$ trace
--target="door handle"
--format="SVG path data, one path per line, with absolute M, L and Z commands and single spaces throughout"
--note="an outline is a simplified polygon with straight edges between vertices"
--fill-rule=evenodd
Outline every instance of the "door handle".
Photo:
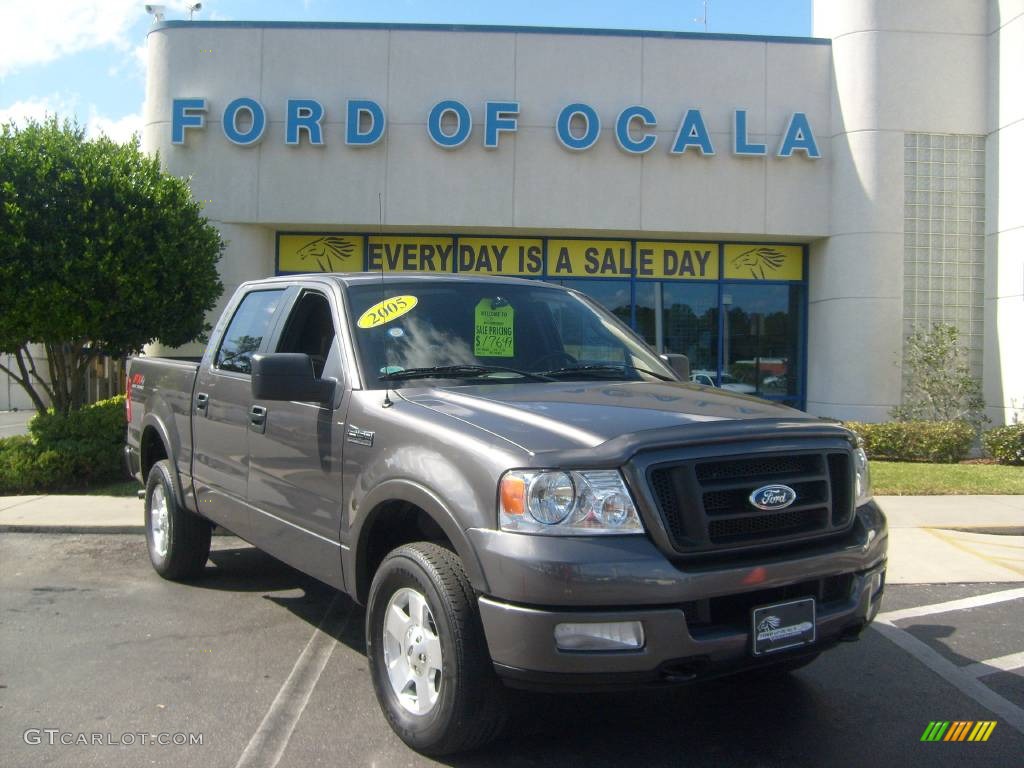
M 260 433 L 265 433 L 267 412 L 266 407 L 255 405 L 250 408 L 249 418 L 251 427 L 256 431 Z
M 207 413 L 209 401 L 209 395 L 206 393 L 197 393 L 195 405 L 196 412 L 205 416 Z

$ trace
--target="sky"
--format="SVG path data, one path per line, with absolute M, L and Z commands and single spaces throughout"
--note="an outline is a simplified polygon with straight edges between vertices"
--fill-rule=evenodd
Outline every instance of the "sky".
M 145 93 L 146 35 L 154 20 L 141 0 L 0 0 L 0 122 L 44 119 L 48 114 L 75 120 L 93 137 L 102 133 L 120 142 L 141 129 L 141 110 Z M 648 0 L 642 3 L 600 0 L 371 0 L 204 0 L 194 20 L 244 20 L 337 21 L 503 25 L 662 30 L 704 32 L 704 0 Z M 707 32 L 716 33 L 809 36 L 811 28 L 811 0 L 709 0 Z M 167 20 L 189 19 L 187 3 L 182 0 L 164 0 Z

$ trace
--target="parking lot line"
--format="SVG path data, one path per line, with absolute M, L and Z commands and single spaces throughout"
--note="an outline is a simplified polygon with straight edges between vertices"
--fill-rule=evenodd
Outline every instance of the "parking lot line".
M 981 677 L 998 672 L 1005 671 L 1012 671 L 1024 667 L 1024 651 L 982 661 L 969 665 L 963 668 L 964 672 L 975 677 Z
M 979 680 L 986 672 L 979 674 L 975 668 L 987 664 L 1015 664 L 1024 653 L 1012 654 L 965 667 L 956 666 L 935 650 L 912 634 L 897 626 L 896 621 L 989 605 L 1024 598 L 1024 588 L 1017 588 L 957 600 L 882 613 L 877 616 L 871 627 L 965 694 L 1000 717 L 1000 721 L 1024 735 L 1024 709 L 999 695 Z M 990 668 L 993 673 L 1000 668 Z
M 344 600 L 339 592 L 328 606 L 322 619 L 275 698 L 270 708 L 236 764 L 236 768 L 274 768 L 280 760 L 315 687 L 337 644 L 336 638 L 346 627 L 352 611 L 338 612 L 338 606 Z
M 879 614 L 877 620 L 886 622 L 891 624 L 905 619 L 978 607 L 1024 598 L 1024 588 L 1016 588 L 1008 590 L 1000 591 L 946 602 L 903 609 Z

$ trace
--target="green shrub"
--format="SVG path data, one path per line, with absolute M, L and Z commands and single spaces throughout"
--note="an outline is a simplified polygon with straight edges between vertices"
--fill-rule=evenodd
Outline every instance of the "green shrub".
M 919 329 L 905 339 L 903 364 L 905 380 L 903 404 L 890 410 L 891 417 L 900 421 L 926 420 L 931 421 L 968 421 L 978 430 L 991 420 L 984 414 L 985 406 L 980 379 L 972 374 L 966 348 L 960 343 L 960 330 L 953 325 L 937 323 L 929 330 Z
M 0 439 L 0 494 L 29 493 L 43 489 L 48 482 L 44 469 L 37 461 L 41 452 L 29 436 L 17 436 Z
M 975 437 L 975 430 L 967 421 L 898 421 L 875 424 L 849 422 L 845 424 L 863 439 L 866 453 L 872 459 L 899 461 L 923 461 L 943 463 L 955 463 L 965 458 L 972 447 Z
M 982 443 L 989 456 L 998 460 L 1000 464 L 1017 465 L 1024 465 L 1024 424 L 1016 424 L 995 428 L 982 435 Z
M 122 453 L 125 435 L 124 398 L 120 396 L 83 408 L 66 416 L 52 412 L 36 415 L 29 423 L 29 435 L 0 440 L 0 494 L 30 493 L 44 491 L 82 489 L 117 480 L 124 475 Z

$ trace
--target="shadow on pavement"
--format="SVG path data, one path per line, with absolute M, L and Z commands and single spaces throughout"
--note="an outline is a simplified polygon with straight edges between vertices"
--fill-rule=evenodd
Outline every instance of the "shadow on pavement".
M 192 583 L 193 587 L 236 592 L 293 592 L 297 590 L 302 594 L 265 594 L 263 598 L 284 608 L 313 627 L 321 626 L 340 642 L 361 654 L 365 654 L 365 640 L 363 636 L 363 609 L 346 596 L 333 588 L 295 569 L 252 546 L 244 545 L 237 547 L 215 549 L 210 551 L 210 561 L 202 578 Z M 328 608 L 337 596 L 336 613 L 349 618 L 347 621 L 323 621 Z
M 772 682 L 728 679 L 675 688 L 623 693 L 555 695 L 528 694 L 520 699 L 522 711 L 518 719 L 525 724 L 514 727 L 508 737 L 480 752 L 443 759 L 443 763 L 460 768 L 508 765 L 640 765 L 645 766 L 736 765 L 736 755 L 759 755 L 758 765 L 773 765 L 788 762 L 807 764 L 800 745 L 820 742 L 822 705 L 812 689 L 795 676 L 782 676 Z

